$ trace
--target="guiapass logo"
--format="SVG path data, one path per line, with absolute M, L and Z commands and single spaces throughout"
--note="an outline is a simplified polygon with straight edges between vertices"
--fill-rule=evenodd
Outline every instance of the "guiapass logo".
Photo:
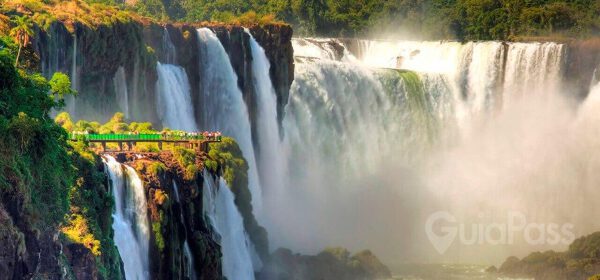
M 523 239 L 527 244 L 534 245 L 555 245 L 562 244 L 567 245 L 573 242 L 575 238 L 573 231 L 574 227 L 572 224 L 568 223 L 560 225 L 555 223 L 542 224 L 540 223 L 528 223 L 525 215 L 517 211 L 508 211 L 506 223 L 476 223 L 472 224 L 458 223 L 456 217 L 448 212 L 444 211 L 440 211 L 430 215 L 426 222 L 425 227 L 427 236 L 431 243 L 438 253 L 444 254 L 454 242 L 458 235 L 460 244 L 465 245 L 507 245 L 514 244 L 516 236 L 522 235 Z

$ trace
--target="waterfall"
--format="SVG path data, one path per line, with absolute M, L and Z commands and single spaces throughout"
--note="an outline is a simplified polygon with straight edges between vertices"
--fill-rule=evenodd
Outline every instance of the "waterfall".
M 251 53 L 253 58 L 252 63 L 253 83 L 256 94 L 257 114 L 257 137 L 259 145 L 258 161 L 260 180 L 264 189 L 274 191 L 282 186 L 283 182 L 282 171 L 285 163 L 282 157 L 282 152 L 281 143 L 279 137 L 279 128 L 277 120 L 277 111 L 276 94 L 271 81 L 269 74 L 270 65 L 263 48 L 259 45 L 247 29 L 246 32 L 250 38 L 250 43 Z
M 219 242 L 221 246 L 223 275 L 228 279 L 235 280 L 249 280 L 254 279 L 254 270 L 252 264 L 251 246 L 245 231 L 242 218 L 234 202 L 234 196 L 229 188 L 223 178 L 214 179 L 209 173 L 204 171 L 203 212 L 209 219 L 213 227 L 220 237 Z
M 201 96 L 200 108 L 201 116 L 200 129 L 205 130 L 219 130 L 225 135 L 235 138 L 248 164 L 248 173 L 249 187 L 252 197 L 252 205 L 256 212 L 261 210 L 262 196 L 258 178 L 257 168 L 252 140 L 248 111 L 243 99 L 242 94 L 237 85 L 237 77 L 229 60 L 227 53 L 214 33 L 209 28 L 201 28 L 197 30 L 200 42 Z
M 520 95 L 534 93 L 546 94 L 549 92 L 556 92 L 560 91 L 561 82 L 564 63 L 564 46 L 556 43 L 511 43 L 508 49 L 508 53 L 504 86 L 506 92 L 505 97 L 508 100 Z
M 184 228 L 185 235 L 185 239 L 183 245 L 183 249 L 184 257 L 183 261 L 185 265 L 185 274 L 187 279 L 194 280 L 197 278 L 194 266 L 194 262 L 192 253 L 187 238 L 187 229 L 185 220 L 183 216 L 183 208 L 181 202 L 178 188 L 177 184 L 173 179 L 173 192 L 175 196 L 176 201 L 179 205 L 180 215 L 180 221 Z
M 175 46 L 173 44 L 168 31 L 165 26 L 163 30 L 162 45 L 165 55 L 164 62 L 170 64 L 176 64 L 177 62 L 177 54 Z
M 129 110 L 129 96 L 127 88 L 127 81 L 124 68 L 120 66 L 115 74 L 113 78 L 113 82 L 115 90 L 118 103 L 122 111 L 127 119 L 131 118 Z
M 194 116 L 194 111 L 191 99 L 189 82 L 186 72 L 182 67 L 174 65 L 157 63 L 158 80 L 157 83 L 157 95 L 158 115 L 163 125 L 172 129 L 191 131 L 197 131 L 197 125 Z
M 481 212 L 498 216 L 510 210 L 524 211 L 533 220 L 545 222 L 572 222 L 581 228 L 593 228 L 577 217 L 596 208 L 575 195 L 575 190 L 596 193 L 586 180 L 594 181 L 592 175 L 579 171 L 574 167 L 588 164 L 580 146 L 587 143 L 588 135 L 575 138 L 579 134 L 573 124 L 573 110 L 559 93 L 564 90 L 562 79 L 565 69 L 565 48 L 562 44 L 550 43 L 360 41 L 354 54 L 335 48 L 346 47 L 334 39 L 294 39 L 294 47 L 301 59 L 296 59 L 295 79 L 292 85 L 283 123 L 284 184 L 281 195 L 265 202 L 266 223 L 273 247 L 284 246 L 303 252 L 313 252 L 329 244 L 342 244 L 351 248 L 369 247 L 385 258 L 397 260 L 428 259 L 434 256 L 426 252 L 431 245 L 422 231 L 422 223 L 434 211 L 447 210 L 462 218 L 469 219 Z M 501 261 L 508 253 L 521 254 L 531 248 L 523 243 L 487 251 L 486 260 Z M 482 257 L 478 249 L 456 246 L 460 261 L 472 261 Z M 579 207 L 560 200 L 561 196 L 577 199 Z M 259 155 L 259 170 L 264 167 Z M 265 190 L 265 198 L 272 194 Z
M 115 204 L 112 227 L 115 233 L 114 240 L 122 260 L 126 277 L 126 279 L 149 279 L 149 222 L 148 218 L 145 191 L 141 181 L 136 172 L 133 168 L 120 164 L 112 156 L 106 156 L 103 160 L 107 168 L 112 188 Z
M 73 46 L 72 61 L 70 77 L 71 82 L 71 86 L 73 90 L 78 91 L 79 89 L 78 71 L 77 66 L 77 34 L 76 29 L 73 36 Z M 76 113 L 76 101 L 75 96 L 71 95 L 65 97 L 66 109 L 70 114 L 75 115 Z
M 341 212 L 355 212 L 345 207 L 353 200 L 346 200 L 345 196 L 362 192 L 367 187 L 361 178 L 371 178 L 389 163 L 395 161 L 407 164 L 412 161 L 411 153 L 416 153 L 416 148 L 425 149 L 433 131 L 417 132 L 419 127 L 433 127 L 436 117 L 431 113 L 435 96 L 427 95 L 418 75 L 394 70 L 374 71 L 355 64 L 326 60 L 296 64 L 295 80 L 292 86 L 283 124 L 285 138 L 282 153 L 288 168 L 284 169 L 285 188 L 264 207 L 268 220 L 267 225 L 273 247 L 286 246 L 309 252 L 321 249 L 329 244 L 338 244 L 348 232 L 358 232 L 353 228 L 337 231 L 329 231 L 330 223 L 339 225 Z M 417 143 L 422 145 L 403 145 L 401 139 L 414 139 L 405 143 Z M 297 230 L 310 227 L 311 231 Z M 265 197 L 270 197 L 272 193 L 266 193 Z

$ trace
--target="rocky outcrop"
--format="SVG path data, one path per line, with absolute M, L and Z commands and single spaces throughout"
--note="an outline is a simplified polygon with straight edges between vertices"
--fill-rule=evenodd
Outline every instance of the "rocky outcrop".
M 184 243 L 187 239 L 193 256 L 195 272 L 199 279 L 222 279 L 220 246 L 214 238 L 215 234 L 202 213 L 202 193 L 203 178 L 198 174 L 190 179 L 186 179 L 186 168 L 180 165 L 171 153 L 161 153 L 140 159 L 136 157 L 123 154 L 117 155 L 117 160 L 134 167 L 142 180 L 146 193 L 151 225 L 150 258 L 151 279 L 185 279 L 186 271 L 184 251 Z M 198 168 L 201 168 L 203 159 L 197 159 Z M 180 193 L 175 193 L 175 183 Z
M 281 125 L 284 115 L 284 108 L 288 101 L 289 91 L 294 78 L 294 71 L 293 48 L 291 42 L 293 31 L 291 27 L 287 25 L 274 24 L 262 27 L 258 26 L 254 26 L 249 29 L 257 41 L 265 50 L 266 55 L 269 60 L 271 65 L 269 73 L 277 95 L 277 110 L 278 120 Z
M 58 239 L 59 233 L 51 228 L 45 229 L 38 229 L 32 223 L 36 218 L 28 216 L 23 208 L 23 197 L 4 194 L 0 203 L 0 278 L 5 279 L 28 279 L 33 278 L 60 279 L 64 271 L 70 269 L 70 265 L 63 262 L 61 258 L 62 253 L 61 250 L 62 245 Z
M 367 250 L 363 251 L 351 256 L 349 251 L 343 248 L 328 248 L 317 255 L 311 256 L 296 254 L 287 249 L 278 249 L 272 255 L 269 262 L 265 264 L 264 268 L 258 275 L 257 279 L 268 280 L 301 280 L 334 279 L 345 279 L 349 280 L 356 279 L 387 279 L 391 278 L 391 273 L 387 267 L 381 263 L 377 257 Z
M 582 237 L 574 241 L 566 252 L 557 252 L 553 251 L 539 252 L 535 252 L 521 259 L 514 257 L 509 257 L 500 267 L 497 272 L 503 276 L 533 278 L 541 280 L 551 280 L 580 279 L 584 280 L 596 274 L 600 273 L 600 231 L 590 235 Z
M 600 39 L 594 38 L 595 39 L 581 40 L 574 40 L 566 43 L 568 47 L 567 50 L 566 80 L 569 88 L 574 90 L 577 98 L 585 98 L 589 92 L 590 86 L 599 82 L 600 56 Z

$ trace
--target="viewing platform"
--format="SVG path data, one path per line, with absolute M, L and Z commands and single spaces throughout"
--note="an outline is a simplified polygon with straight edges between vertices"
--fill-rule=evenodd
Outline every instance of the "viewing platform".
M 191 133 L 185 133 L 175 132 L 171 133 L 167 132 L 161 133 L 146 133 L 102 134 L 91 134 L 83 132 L 71 132 L 69 135 L 69 141 L 81 141 L 91 143 L 100 143 L 104 151 L 107 151 L 107 143 L 117 143 L 120 151 L 130 151 L 134 148 L 137 143 L 157 143 L 159 149 L 163 150 L 163 143 L 171 143 L 175 145 L 182 145 L 186 147 L 206 152 L 208 151 L 208 144 L 214 142 L 220 142 L 222 138 L 221 134 L 217 132 Z M 124 148 L 124 144 L 126 144 L 127 148 L 126 150 Z

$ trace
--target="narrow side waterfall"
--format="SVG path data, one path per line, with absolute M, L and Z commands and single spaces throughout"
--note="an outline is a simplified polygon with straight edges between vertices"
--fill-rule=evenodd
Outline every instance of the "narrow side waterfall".
M 125 72 L 124 67 L 120 66 L 115 74 L 113 78 L 113 82 L 115 90 L 118 103 L 120 107 L 126 118 L 130 118 L 129 105 L 129 95 L 127 87 L 127 81 Z
M 212 225 L 219 235 L 222 254 L 222 267 L 224 276 L 228 279 L 237 280 L 250 280 L 254 279 L 254 271 L 252 263 L 252 249 L 243 225 L 242 217 L 234 203 L 234 196 L 227 185 L 223 178 L 213 179 L 211 175 L 205 171 L 204 174 L 203 209 L 203 213 L 208 216 Z
M 157 95 L 158 115 L 163 125 L 172 129 L 191 131 L 196 131 L 198 127 L 195 120 L 193 105 L 191 101 L 190 88 L 188 78 L 186 72 L 182 67 L 174 65 L 157 63 L 158 78 L 157 85 Z
M 78 51 L 77 42 L 77 31 L 74 32 L 73 41 L 72 60 L 70 76 L 72 90 L 79 91 L 79 84 L 77 62 L 77 55 Z M 75 114 L 76 106 L 76 100 L 74 95 L 68 95 L 65 99 L 66 107 L 67 111 L 71 114 Z
M 180 215 L 180 222 L 184 227 L 185 235 L 185 239 L 183 245 L 183 253 L 184 258 L 183 262 L 185 265 L 185 272 L 184 270 L 185 275 L 189 280 L 193 280 L 197 279 L 196 272 L 194 266 L 194 262 L 193 257 L 189 243 L 187 239 L 187 230 L 186 223 L 183 216 L 183 208 L 181 204 L 180 198 L 179 191 L 177 184 L 174 180 L 173 183 L 173 192 L 175 196 L 176 201 L 179 205 Z
M 276 193 L 276 188 L 281 188 L 283 183 L 282 179 L 283 177 L 284 162 L 282 152 L 281 142 L 279 138 L 279 128 L 277 120 L 277 111 L 276 94 L 271 81 L 269 74 L 270 65 L 263 48 L 259 45 L 247 29 L 246 32 L 250 37 L 250 46 L 253 59 L 252 64 L 253 81 L 256 94 L 257 103 L 257 125 L 259 148 L 258 161 L 260 180 L 263 187 Z
M 262 202 L 262 196 L 259 182 L 254 150 L 252 140 L 248 111 L 243 99 L 241 91 L 237 86 L 237 77 L 231 65 L 227 53 L 214 33 L 209 28 L 201 28 L 197 30 L 200 42 L 201 95 L 200 112 L 202 112 L 200 127 L 203 130 L 219 130 L 225 135 L 235 138 L 249 166 L 248 174 L 249 188 L 252 195 L 252 205 L 256 213 L 260 213 Z
M 113 229 L 115 233 L 114 240 L 120 255 L 123 262 L 126 279 L 149 279 L 149 222 L 147 212 L 146 198 L 144 188 L 140 179 L 133 168 L 121 164 L 112 157 L 106 156 L 103 160 L 107 168 L 111 183 L 111 187 L 115 202 L 115 208 L 113 216 Z
M 167 29 L 165 27 L 163 30 L 162 47 L 164 50 L 165 55 L 164 60 L 165 63 L 172 64 L 177 64 L 177 52 L 175 47 L 172 42 L 171 38 Z

